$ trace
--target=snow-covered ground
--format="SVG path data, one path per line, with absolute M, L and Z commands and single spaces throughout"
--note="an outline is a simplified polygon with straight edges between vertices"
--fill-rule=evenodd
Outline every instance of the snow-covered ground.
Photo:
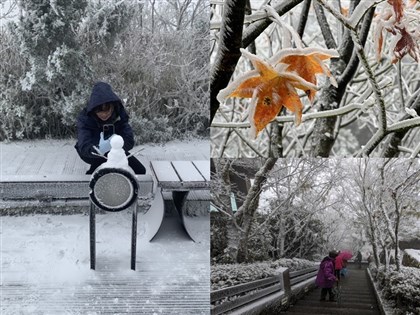
M 1 217 L 1 314 L 102 314 L 108 312 L 115 314 L 130 312 L 138 314 L 209 314 L 209 242 L 195 243 L 188 239 L 179 227 L 176 218 L 171 217 L 164 221 L 163 231 L 158 234 L 154 241 L 148 242 L 144 237 L 141 223 L 139 221 L 136 271 L 130 270 L 131 218 L 130 210 L 121 212 L 97 215 L 96 234 L 97 239 L 96 270 L 90 270 L 88 216 L 82 215 L 34 215 L 15 217 Z

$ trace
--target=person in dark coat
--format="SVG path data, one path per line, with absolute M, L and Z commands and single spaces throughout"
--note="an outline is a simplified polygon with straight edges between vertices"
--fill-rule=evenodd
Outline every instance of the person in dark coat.
M 316 285 L 321 288 L 321 296 L 320 301 L 325 301 L 328 293 L 329 301 L 336 301 L 333 291 L 334 284 L 339 280 L 335 275 L 335 271 L 334 262 L 335 258 L 339 255 L 337 251 L 331 251 L 328 256 L 323 259 L 320 265 L 316 279 Z
M 91 166 L 85 174 L 92 174 L 96 168 L 107 160 L 99 154 L 106 155 L 111 150 L 110 141 L 112 134 L 118 134 L 123 138 L 124 142 L 123 148 L 128 156 L 130 151 L 134 146 L 134 138 L 132 129 L 128 122 L 129 118 L 120 98 L 114 93 L 110 85 L 104 82 L 98 82 L 93 87 L 91 95 L 88 104 L 80 113 L 77 120 L 78 140 L 75 147 L 81 159 Z M 131 155 L 128 159 L 129 165 L 136 174 L 145 174 L 146 170 L 140 161 Z
M 358 262 L 358 266 L 360 270 L 362 266 L 362 254 L 359 250 L 356 257 L 356 261 Z

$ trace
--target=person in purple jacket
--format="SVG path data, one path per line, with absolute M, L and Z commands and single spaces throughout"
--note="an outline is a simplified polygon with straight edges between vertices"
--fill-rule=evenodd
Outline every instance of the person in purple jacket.
M 325 301 L 328 293 L 329 297 L 329 301 L 336 301 L 332 288 L 333 289 L 334 285 L 338 280 L 335 274 L 334 260 L 338 255 L 338 251 L 330 251 L 328 256 L 323 259 L 320 265 L 316 279 L 316 285 L 321 288 L 321 296 L 320 301 Z
M 120 98 L 114 93 L 110 85 L 104 82 L 98 82 L 93 87 L 91 95 L 88 104 L 80 113 L 77 120 L 78 140 L 75 146 L 77 152 L 82 160 L 90 165 L 90 167 L 86 174 L 92 174 L 96 168 L 106 161 L 105 157 L 111 149 L 110 140 L 113 134 L 118 134 L 123 138 L 124 142 L 123 148 L 128 156 L 130 151 L 134 146 L 134 138 L 132 129 L 128 122 L 129 118 Z M 129 165 L 136 174 L 145 174 L 146 170 L 140 161 L 133 156 L 128 158 Z

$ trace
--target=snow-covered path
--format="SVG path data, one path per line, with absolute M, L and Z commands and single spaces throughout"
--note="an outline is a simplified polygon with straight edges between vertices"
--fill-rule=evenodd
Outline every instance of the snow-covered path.
M 130 244 L 131 222 L 130 210 L 117 213 L 109 213 L 97 216 L 97 267 L 95 271 L 90 270 L 88 228 L 88 216 L 80 215 L 59 216 L 55 215 L 34 215 L 15 217 L 1 217 L 1 314 L 121 314 L 125 313 L 144 314 L 209 314 L 209 243 L 194 243 L 184 235 L 177 225 L 176 218 L 171 217 L 164 221 L 164 233 L 158 234 L 154 241 L 149 243 L 143 238 L 141 222 L 139 223 L 136 271 L 130 270 Z

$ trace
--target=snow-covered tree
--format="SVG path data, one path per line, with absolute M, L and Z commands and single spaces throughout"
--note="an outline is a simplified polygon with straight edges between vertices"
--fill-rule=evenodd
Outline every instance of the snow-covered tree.
M 76 114 L 86 104 L 93 82 L 100 80 L 109 82 L 125 102 L 137 140 L 143 142 L 164 141 L 178 137 L 198 136 L 208 135 L 208 112 L 209 106 L 208 89 L 208 54 L 209 50 L 208 3 L 202 0 L 128 1 L 56 1 L 27 0 L 19 2 L 20 19 L 12 21 L 1 29 L 0 54 L 12 63 L 1 62 L 2 73 L 9 73 L 0 84 L 3 97 L 1 111 L 7 119 L 1 131 L 1 139 L 27 138 L 48 136 L 59 137 L 74 136 Z

